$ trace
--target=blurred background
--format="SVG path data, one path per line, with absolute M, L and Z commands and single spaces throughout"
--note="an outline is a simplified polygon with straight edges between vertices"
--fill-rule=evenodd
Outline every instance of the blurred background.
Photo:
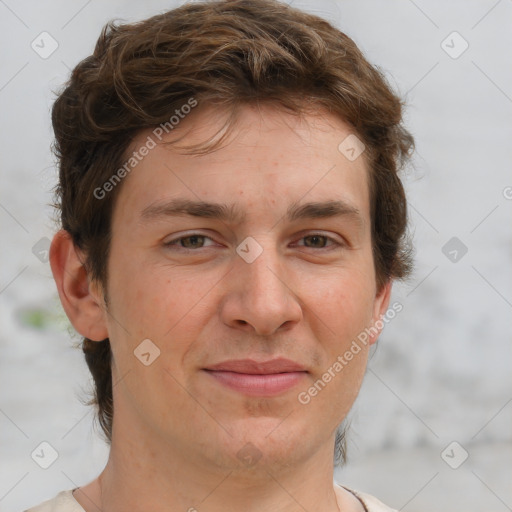
M 445 511 L 512 511 L 512 350 L 510 328 L 512 301 L 511 271 L 512 149 L 512 30 L 512 0 L 420 0 L 294 1 L 292 5 L 322 16 L 353 38 L 371 62 L 378 66 L 407 103 L 406 124 L 415 137 L 418 151 L 403 175 L 410 203 L 410 227 L 416 250 L 416 269 L 410 282 L 395 285 L 392 300 L 400 302 L 404 309 L 386 326 L 370 362 L 362 391 L 351 413 L 347 464 L 335 472 L 337 482 L 373 494 L 393 508 L 410 512 Z M 92 386 L 78 342 L 61 308 L 48 262 L 48 244 L 56 228 L 51 200 L 57 174 L 50 148 L 52 140 L 50 109 L 55 95 L 76 63 L 91 53 L 102 26 L 112 17 L 133 22 L 184 3 L 168 1 L 90 0 L 0 1 L 0 66 L 1 158 L 0 219 L 3 243 L 0 276 L 0 512 L 16 512 L 55 496 L 59 491 L 88 483 L 102 471 L 108 452 L 93 421 L 93 410 L 83 404 Z M 36 458 L 42 449 L 54 457 L 46 470 Z

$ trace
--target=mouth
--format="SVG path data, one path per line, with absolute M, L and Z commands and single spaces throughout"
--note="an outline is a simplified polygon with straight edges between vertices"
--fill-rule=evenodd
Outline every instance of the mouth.
M 272 360 L 259 362 L 250 359 L 225 361 L 204 369 L 204 371 L 222 385 L 246 395 L 251 396 L 269 397 L 281 394 L 298 385 L 308 373 L 304 366 L 287 359 L 280 358 Z

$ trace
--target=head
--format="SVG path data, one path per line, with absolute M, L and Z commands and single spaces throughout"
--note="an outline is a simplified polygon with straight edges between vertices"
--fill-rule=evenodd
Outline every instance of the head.
M 411 255 L 406 236 L 406 198 L 398 173 L 413 149 L 413 138 L 402 126 L 402 104 L 382 75 L 364 57 L 351 39 L 322 19 L 272 0 L 238 0 L 192 3 L 135 24 L 106 25 L 92 54 L 77 65 L 51 113 L 60 172 L 56 195 L 62 226 L 59 239 L 67 238 L 77 258 L 74 296 L 59 285 L 60 298 L 75 328 L 83 337 L 83 351 L 94 380 L 99 422 L 109 442 L 122 404 L 149 419 L 144 427 L 185 445 L 187 433 L 172 421 L 173 411 L 186 411 L 198 430 L 190 429 L 198 446 L 208 453 L 207 440 L 228 447 L 229 439 L 258 446 L 263 434 L 274 430 L 281 447 L 294 441 L 286 425 L 302 436 L 318 413 L 330 406 L 321 435 L 332 436 L 356 397 L 365 368 L 367 349 L 379 336 L 374 332 L 362 347 L 358 363 L 351 362 L 307 406 L 296 399 L 298 390 L 307 390 L 350 346 L 359 333 L 387 310 L 392 280 L 405 278 L 411 272 Z M 223 360 L 263 356 L 284 356 L 307 365 L 308 377 L 293 391 L 295 398 L 247 399 L 228 389 L 209 397 L 203 370 Z M 202 204 L 203 217 L 162 215 L 162 203 L 177 197 L 204 203 L 238 203 L 238 219 L 208 217 Z M 294 205 L 340 199 L 348 209 L 338 218 L 323 213 L 312 220 L 293 220 L 285 215 Z M 319 253 L 317 248 L 296 243 L 316 229 L 321 241 L 325 234 L 345 247 Z M 188 252 L 169 237 L 188 230 L 208 238 L 204 248 L 192 245 Z M 201 418 L 205 409 L 218 412 L 217 423 L 235 429 L 226 434 L 220 427 L 218 437 L 201 437 L 211 419 Z M 152 341 L 140 350 L 160 355 L 147 366 L 133 355 L 146 338 Z M 57 282 L 64 251 L 54 240 L 52 266 Z M 251 236 L 247 250 L 261 252 L 251 263 L 242 258 L 239 245 Z M 343 453 L 343 433 L 338 431 L 336 453 Z M 138 390 L 154 392 L 155 400 L 144 401 Z M 359 158 L 345 151 L 355 143 Z M 200 408 L 190 396 L 200 397 Z

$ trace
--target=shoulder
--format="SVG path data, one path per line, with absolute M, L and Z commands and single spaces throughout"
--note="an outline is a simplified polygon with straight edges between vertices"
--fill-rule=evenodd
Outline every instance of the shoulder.
M 373 496 L 369 494 L 365 493 L 336 484 L 340 487 L 344 488 L 358 498 L 364 506 L 368 512 L 397 512 L 396 510 L 389 507 Z
M 57 496 L 23 512 L 84 512 L 84 510 L 75 499 L 72 493 L 72 490 L 66 490 L 60 492 Z
M 84 512 L 84 510 L 74 498 L 71 490 L 65 490 L 67 491 L 62 491 L 55 497 L 25 511 L 23 512 Z M 344 487 L 342 487 L 357 497 L 364 505 L 368 512 L 396 512 L 396 510 L 385 505 L 375 497 L 365 493 Z
M 373 496 L 368 494 L 357 491 L 353 491 L 356 496 L 359 497 L 366 507 L 369 512 L 397 512 L 396 509 L 393 509 L 384 504 L 379 500 Z

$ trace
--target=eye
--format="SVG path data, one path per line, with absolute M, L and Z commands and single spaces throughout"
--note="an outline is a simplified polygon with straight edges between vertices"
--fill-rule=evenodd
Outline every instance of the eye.
M 319 233 L 314 233 L 303 237 L 299 240 L 309 241 L 301 246 L 303 247 L 320 249 L 326 249 L 333 246 L 333 245 L 338 246 L 344 245 L 333 238 L 323 234 Z M 327 244 L 328 242 L 332 243 L 328 246 Z
M 194 233 L 189 235 L 177 238 L 164 243 L 165 247 L 176 247 L 187 250 L 194 250 L 199 248 L 203 248 L 205 240 L 214 241 L 209 237 L 198 233 Z
M 164 243 L 165 247 L 179 250 L 192 251 L 203 248 L 212 247 L 212 244 L 208 245 L 204 245 L 207 240 L 214 242 L 211 238 L 200 233 L 193 233 L 188 235 L 177 238 Z M 312 233 L 299 239 L 307 242 L 303 244 L 298 244 L 302 247 L 317 249 L 324 249 L 328 250 L 336 248 L 334 246 L 341 247 L 344 245 L 332 237 L 330 237 L 321 233 Z

